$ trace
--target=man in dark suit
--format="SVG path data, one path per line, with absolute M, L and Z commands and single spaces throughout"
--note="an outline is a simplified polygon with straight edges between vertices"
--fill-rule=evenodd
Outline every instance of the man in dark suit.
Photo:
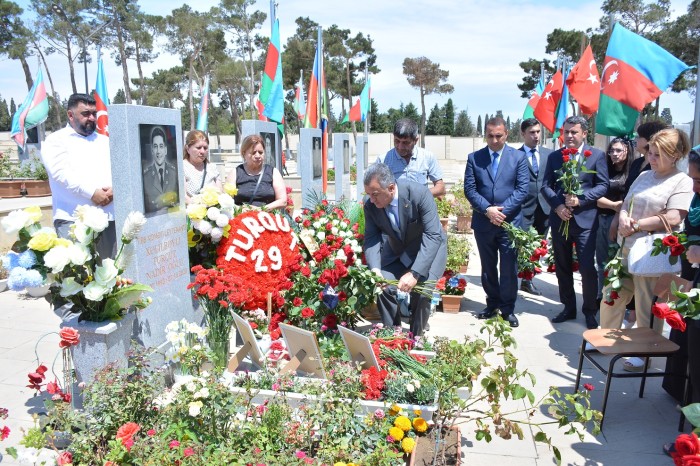
M 481 279 L 483 288 L 486 293 L 486 309 L 477 316 L 481 319 L 491 318 L 500 310 L 502 316 L 513 328 L 519 325 L 517 317 L 513 314 L 517 293 L 517 254 L 501 224 L 506 221 L 518 227 L 522 224 L 521 206 L 527 194 L 529 177 L 525 154 L 506 145 L 507 133 L 505 121 L 499 117 L 493 117 L 486 122 L 485 130 L 487 147 L 473 153 L 469 154 L 465 172 L 464 192 L 473 207 L 472 226 L 480 256 L 482 271 Z M 500 281 L 497 268 L 500 254 Z
M 401 319 L 396 292 L 409 293 L 411 314 L 410 331 L 416 336 L 423 335 L 430 315 L 431 298 L 410 291 L 419 283 L 428 280 L 436 280 L 441 277 L 445 269 L 447 254 L 447 237 L 440 224 L 436 205 L 430 190 L 424 185 L 410 181 L 396 181 L 390 168 L 382 163 L 375 163 L 368 167 L 364 177 L 364 187 L 368 197 L 364 204 L 365 220 L 365 236 L 363 248 L 368 266 L 377 273 L 388 279 L 398 279 L 398 286 L 387 286 L 378 298 L 378 309 L 385 326 L 401 326 Z
M 596 173 L 587 173 L 579 172 L 582 194 L 578 195 L 565 194 L 556 171 L 563 167 L 562 148 L 550 154 L 541 191 L 551 208 L 550 221 L 552 232 L 552 243 L 560 297 L 564 310 L 551 320 L 555 323 L 559 323 L 576 318 L 577 311 L 576 298 L 574 289 L 572 252 L 575 244 L 581 277 L 583 298 L 582 311 L 585 317 L 587 329 L 597 328 L 598 324 L 596 317 L 598 310 L 596 305 L 597 287 L 597 272 L 595 266 L 595 232 L 597 228 L 597 200 L 606 194 L 609 183 L 607 165 L 604 152 L 585 143 L 589 124 L 584 117 L 572 116 L 566 119 L 563 128 L 564 144 L 565 148 L 576 149 L 577 153 L 570 157 L 575 157 L 589 170 Z M 563 222 L 569 221 L 568 237 L 563 236 Z
M 549 225 L 550 206 L 540 191 L 544 178 L 545 169 L 549 155 L 553 151 L 540 145 L 541 129 L 540 123 L 534 118 L 530 118 L 523 121 L 520 128 L 524 143 L 519 150 L 525 153 L 529 168 L 529 178 L 528 193 L 522 206 L 523 224 L 522 228 L 527 231 L 532 226 L 541 235 L 546 236 Z M 538 296 L 542 294 L 530 280 L 523 278 L 521 283 L 520 290 Z

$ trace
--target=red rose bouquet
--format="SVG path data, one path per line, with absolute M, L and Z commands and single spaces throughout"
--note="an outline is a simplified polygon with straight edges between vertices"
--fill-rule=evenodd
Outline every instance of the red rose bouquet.
M 674 232 L 663 238 L 656 238 L 653 243 L 651 255 L 654 256 L 661 254 L 666 254 L 670 253 L 668 258 L 671 264 L 677 264 L 679 257 L 684 258 L 689 247 L 693 245 L 700 245 L 700 236 L 694 235 L 689 236 L 683 232 Z
M 511 247 L 517 250 L 518 277 L 523 279 L 530 280 L 537 274 L 542 272 L 540 260 L 548 255 L 548 243 L 541 234 L 540 236 L 533 227 L 526 231 L 507 222 L 503 222 L 502 226 L 506 231 L 511 242 Z
M 467 284 L 466 279 L 461 275 L 449 270 L 446 270 L 441 278 L 437 280 L 435 287 L 437 291 L 444 295 L 462 296 L 465 292 Z
M 558 181 L 561 185 L 563 190 L 566 195 L 579 195 L 583 194 L 579 177 L 579 173 L 596 173 L 596 171 L 587 169 L 583 163 L 577 158 L 578 150 L 573 148 L 566 148 L 562 150 L 562 167 L 554 172 L 559 176 Z M 568 238 L 569 224 L 569 220 L 565 220 L 562 224 L 560 228 L 565 238 Z M 585 150 L 583 154 L 586 159 L 593 154 L 590 150 Z

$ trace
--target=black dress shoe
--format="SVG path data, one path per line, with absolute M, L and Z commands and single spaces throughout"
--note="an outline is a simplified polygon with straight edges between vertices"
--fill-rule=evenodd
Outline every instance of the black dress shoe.
M 585 315 L 586 325 L 588 329 L 594 329 L 598 328 L 598 323 L 594 315 Z
M 498 309 L 485 309 L 476 316 L 480 319 L 488 319 L 493 317 L 497 315 L 498 313 Z
M 570 312 L 565 310 L 550 320 L 554 323 L 561 323 L 570 320 L 576 319 L 576 312 Z
M 510 314 L 504 319 L 507 321 L 508 321 L 511 327 L 514 328 L 519 326 L 519 322 L 516 316 L 512 314 Z
M 527 293 L 537 296 L 541 296 L 542 294 L 534 285 L 531 281 L 529 281 L 523 280 L 520 287 L 520 290 Z

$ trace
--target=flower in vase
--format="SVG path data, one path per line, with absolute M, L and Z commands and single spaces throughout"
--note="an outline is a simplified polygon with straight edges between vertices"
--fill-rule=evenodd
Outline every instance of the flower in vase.
M 54 246 L 44 255 L 44 265 L 52 270 L 54 274 L 60 273 L 67 265 L 71 263 L 71 252 L 68 246 Z
M 76 208 L 74 213 L 77 219 L 77 223 L 81 223 L 92 230 L 93 232 L 98 233 L 103 231 L 107 228 L 109 220 L 108 215 L 101 209 L 95 206 L 87 205 L 81 205 Z
M 59 346 L 61 348 L 68 348 L 74 346 L 78 344 L 80 340 L 80 336 L 78 331 L 71 327 L 65 327 L 60 330 L 59 335 L 61 339 Z
M 57 239 L 57 233 L 52 229 L 42 229 L 31 238 L 27 245 L 30 249 L 43 252 L 48 250 L 53 247 Z
M 16 210 L 9 213 L 1 222 L 3 229 L 9 234 L 15 233 L 22 229 L 30 226 L 35 222 L 25 208 L 21 210 Z

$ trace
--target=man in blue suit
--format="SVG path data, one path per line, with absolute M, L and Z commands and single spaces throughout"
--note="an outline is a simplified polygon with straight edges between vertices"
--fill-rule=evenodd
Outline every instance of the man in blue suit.
M 548 158 L 552 150 L 539 145 L 541 136 L 541 126 L 536 118 L 528 118 L 522 122 L 520 128 L 524 143 L 519 150 L 524 152 L 528 161 L 529 175 L 528 193 L 522 206 L 523 224 L 522 229 L 527 230 L 533 226 L 537 233 L 546 237 L 549 224 L 550 207 L 545 198 L 540 192 L 544 178 L 545 169 Z M 522 278 L 520 290 L 538 296 L 542 294 L 529 279 Z
M 565 120 L 563 128 L 564 148 L 577 149 L 577 154 L 570 157 L 577 157 L 587 169 L 596 173 L 578 173 L 583 195 L 565 195 L 557 173 L 563 166 L 562 148 L 550 154 L 541 191 L 551 208 L 550 221 L 552 232 L 552 243 L 560 297 L 564 310 L 551 320 L 555 323 L 559 323 L 576 318 L 577 310 L 573 276 L 573 248 L 575 244 L 581 277 L 583 298 L 582 311 L 585 317 L 587 329 L 597 328 L 598 324 L 596 317 L 598 310 L 596 300 L 598 288 L 597 273 L 595 266 L 595 233 L 598 225 L 597 210 L 597 200 L 606 194 L 609 184 L 607 165 L 604 152 L 585 143 L 588 129 L 588 121 L 580 116 L 571 116 Z M 564 237 L 562 230 L 563 222 L 569 220 L 568 237 Z
M 465 174 L 464 191 L 473 208 L 472 226 L 480 256 L 482 272 L 481 279 L 483 288 L 486 293 L 486 309 L 477 315 L 481 319 L 490 318 L 496 315 L 499 309 L 503 318 L 509 322 L 512 328 L 520 324 L 513 313 L 517 294 L 517 254 L 501 224 L 506 221 L 518 227 L 522 225 L 521 206 L 527 195 L 529 179 L 528 164 L 524 153 L 506 145 L 507 135 L 506 124 L 502 117 L 493 117 L 486 122 L 485 130 L 487 147 L 473 153 L 469 154 Z M 500 281 L 497 267 L 500 254 Z

